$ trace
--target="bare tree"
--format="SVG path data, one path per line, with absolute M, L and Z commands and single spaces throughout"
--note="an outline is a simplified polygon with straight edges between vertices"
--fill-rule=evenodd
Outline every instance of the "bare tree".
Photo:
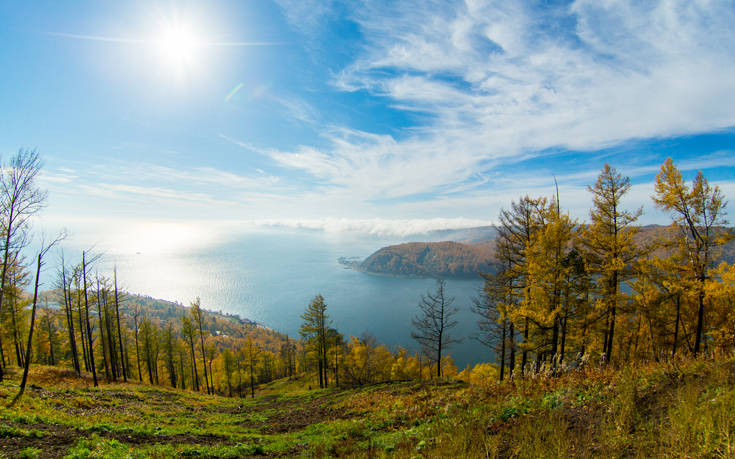
M 140 364 L 141 359 L 140 355 L 139 344 L 139 318 L 142 312 L 139 304 L 136 304 L 133 316 L 134 320 L 135 348 L 136 346 L 136 359 L 137 367 L 138 371 L 139 381 L 142 381 L 142 374 Z
M 254 387 L 255 381 L 254 374 L 255 366 L 258 361 L 258 357 L 261 351 L 257 345 L 255 345 L 250 337 L 248 337 L 246 346 L 243 350 L 246 363 L 249 369 L 249 374 L 251 394 L 251 398 L 254 398 Z
M 453 318 L 459 308 L 453 307 L 454 297 L 447 298 L 445 292 L 445 281 L 437 278 L 437 290 L 422 297 L 419 306 L 421 313 L 411 322 L 416 330 L 410 334 L 420 345 L 422 349 L 431 359 L 436 361 L 437 367 L 437 377 L 441 377 L 441 371 L 442 353 L 453 344 L 463 340 L 452 338 L 448 332 L 452 328 L 456 326 L 458 322 Z
M 32 342 L 37 305 L 38 297 L 39 281 L 41 270 L 43 263 L 43 258 L 49 250 L 67 235 L 63 232 L 53 240 L 50 244 L 46 245 L 42 242 L 40 251 L 37 256 L 37 265 L 34 291 L 30 324 L 29 329 L 24 370 L 18 394 L 16 396 L 10 404 L 14 404 L 22 395 L 25 389 L 30 365 L 32 348 Z
M 120 314 L 119 310 L 120 296 L 118 291 L 117 274 L 117 268 L 115 265 L 114 272 L 114 291 L 115 309 L 115 313 L 117 324 L 118 335 L 120 350 L 120 357 L 122 369 L 123 378 L 126 383 L 127 381 L 128 368 L 126 364 L 125 351 L 123 344 L 123 342 L 120 321 Z
M 62 287 L 64 306 L 66 317 L 67 327 L 69 338 L 69 343 L 74 370 L 79 374 L 81 373 L 81 369 L 79 360 L 74 327 L 73 316 L 73 312 L 71 300 L 71 277 L 67 278 L 67 273 L 64 256 L 62 251 L 60 259 L 61 265 L 59 269 L 59 280 Z
M 7 270 L 10 254 L 25 246 L 26 242 L 28 219 L 44 207 L 47 196 L 47 192 L 40 189 L 36 186 L 35 180 L 41 168 L 42 163 L 38 154 L 35 150 L 28 150 L 20 149 L 7 164 L 0 165 L 0 232 L 4 237 L 2 269 L 0 271 L 0 313 L 2 312 L 3 296 L 5 289 Z M 0 382 L 3 378 L 3 369 L 0 365 Z
M 192 381 L 192 387 L 197 393 L 199 390 L 199 382 L 194 345 L 196 336 L 196 327 L 193 320 L 188 317 L 185 314 L 182 318 L 182 334 L 191 351 Z
M 96 299 L 98 315 L 99 335 L 102 354 L 103 366 L 105 370 L 105 377 L 108 383 L 112 380 L 114 380 L 114 376 L 111 375 L 110 366 L 107 361 L 111 361 L 112 357 L 109 353 L 109 350 L 106 343 L 110 341 L 108 334 L 106 341 L 104 332 L 105 328 L 104 325 L 105 321 L 102 312 L 102 308 L 101 299 L 102 295 L 100 285 L 100 278 L 98 273 L 95 277 L 97 289 L 96 290 Z
M 86 252 L 83 252 L 82 257 L 82 278 L 84 299 L 86 326 L 90 366 L 92 371 L 94 387 L 98 387 L 98 383 L 94 358 L 93 339 L 90 322 L 89 313 L 88 288 L 87 281 L 87 273 L 90 265 L 99 259 L 100 255 L 93 256 L 90 260 L 86 258 Z
M 482 273 L 485 282 L 480 296 L 474 300 L 474 304 L 471 309 L 479 318 L 477 323 L 479 332 L 472 337 L 485 346 L 493 350 L 500 365 L 499 380 L 503 381 L 505 373 L 507 347 L 513 349 L 513 337 L 510 331 L 510 322 L 506 310 L 509 289 L 507 288 L 509 278 L 503 270 L 496 274 Z M 512 375 L 513 365 L 509 365 L 509 370 Z
M 46 316 L 45 315 L 46 323 L 48 340 L 49 350 L 49 356 L 48 363 L 53 366 L 56 364 L 55 356 L 54 352 L 55 336 L 55 330 L 53 324 L 53 314 L 51 310 L 48 305 L 48 299 L 46 296 L 45 300 L 45 304 Z

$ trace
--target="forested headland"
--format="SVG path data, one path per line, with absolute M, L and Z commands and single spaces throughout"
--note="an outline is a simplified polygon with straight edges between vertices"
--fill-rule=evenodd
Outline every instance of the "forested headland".
M 389 453 L 443 455 L 456 450 L 468 455 L 531 456 L 546 450 L 563 457 L 598 437 L 581 455 L 607 455 L 618 440 L 633 454 L 735 455 L 735 423 L 725 414 L 735 406 L 735 268 L 729 255 L 735 235 L 726 218 L 726 196 L 701 173 L 687 182 L 671 159 L 662 164 L 651 193 L 652 203 L 670 218 L 670 226 L 654 231 L 637 224 L 643 210 L 624 206 L 631 180 L 607 164 L 589 189 L 591 205 L 587 219 L 571 218 L 556 194 L 519 197 L 500 213 L 493 243 L 482 248 L 492 255 L 492 269 L 477 258 L 475 267 L 486 283 L 472 305 L 455 305 L 438 278 L 436 290 L 416 299 L 416 319 L 405 327 L 416 341 L 415 350 L 387 348 L 370 336 L 345 336 L 332 325 L 327 299 L 317 293 L 304 310 L 299 337 L 291 337 L 245 319 L 212 311 L 196 297 L 186 306 L 122 291 L 116 270 L 101 271 L 103 253 L 64 251 L 65 233 L 42 239 L 39 252 L 31 252 L 29 242 L 42 234 L 30 224 L 43 210 L 48 196 L 37 184 L 43 161 L 35 151 L 21 150 L 2 164 L 0 193 L 2 265 L 0 271 L 0 439 L 9 439 L 4 454 L 49 455 L 177 455 L 185 453 L 232 457 L 256 454 L 372 455 Z M 457 370 L 451 358 L 452 343 L 472 338 L 488 346 L 487 362 Z M 456 336 L 454 315 L 459 307 L 472 309 L 477 315 L 477 332 L 471 336 Z M 451 272 L 453 255 L 475 257 L 450 243 L 439 246 Z M 409 245 L 407 250 L 415 260 L 432 255 L 425 245 Z M 41 291 L 40 270 L 54 270 L 55 283 Z M 65 392 L 76 402 L 59 400 Z M 97 443 L 83 440 L 93 432 Z

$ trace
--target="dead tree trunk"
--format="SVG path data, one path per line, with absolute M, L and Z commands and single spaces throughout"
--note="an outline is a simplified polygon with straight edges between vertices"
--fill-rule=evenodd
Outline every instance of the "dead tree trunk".
M 98 383 L 94 359 L 93 341 L 89 316 L 89 308 L 87 287 L 86 262 L 86 253 L 83 252 L 82 268 L 83 282 L 86 325 L 88 341 L 88 348 L 90 364 L 93 376 L 93 381 L 94 387 L 98 387 Z
M 114 276 L 115 312 L 116 317 L 118 334 L 120 350 L 120 357 L 122 368 L 123 381 L 127 382 L 127 378 L 128 372 L 127 364 L 125 356 L 125 350 L 123 345 L 121 327 L 120 323 L 119 300 L 117 278 L 117 271 L 115 266 L 114 272 Z

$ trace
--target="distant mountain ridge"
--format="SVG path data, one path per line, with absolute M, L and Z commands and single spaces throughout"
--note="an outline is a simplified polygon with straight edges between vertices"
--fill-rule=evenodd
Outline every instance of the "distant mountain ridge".
M 498 234 L 497 227 L 491 226 L 451 230 L 439 230 L 428 233 L 425 242 L 410 242 L 387 246 L 378 250 L 362 261 L 343 258 L 339 262 L 359 271 L 375 274 L 398 276 L 433 277 L 479 277 L 479 272 L 495 272 L 497 268 L 497 261 L 494 256 L 495 240 Z M 665 235 L 668 226 L 654 225 L 641 226 L 637 238 L 640 243 L 645 244 Z M 723 249 L 721 260 L 731 263 L 735 260 L 735 241 L 731 241 Z

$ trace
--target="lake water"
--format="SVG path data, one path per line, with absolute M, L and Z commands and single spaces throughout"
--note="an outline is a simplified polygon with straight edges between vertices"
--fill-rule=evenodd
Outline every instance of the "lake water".
M 237 314 L 297 338 L 303 310 L 316 294 L 321 293 L 325 297 L 328 313 L 335 327 L 347 337 L 368 332 L 393 349 L 399 346 L 415 349 L 417 344 L 411 339 L 411 319 L 417 314 L 420 295 L 436 288 L 434 279 L 404 278 L 372 275 L 351 270 L 338 263 L 339 257 L 358 257 L 362 259 L 381 247 L 402 241 L 397 238 L 303 230 L 250 230 L 208 247 L 177 252 L 161 253 L 146 251 L 116 256 L 119 280 L 126 290 L 187 304 L 199 295 L 204 308 Z M 476 317 L 469 309 L 481 285 L 481 280 L 447 280 L 447 293 L 455 298 L 455 306 L 460 309 L 456 317 L 459 323 L 453 331 L 454 336 L 466 338 L 464 342 L 453 346 L 450 352 L 459 368 L 489 359 L 490 351 L 468 337 L 476 330 Z

